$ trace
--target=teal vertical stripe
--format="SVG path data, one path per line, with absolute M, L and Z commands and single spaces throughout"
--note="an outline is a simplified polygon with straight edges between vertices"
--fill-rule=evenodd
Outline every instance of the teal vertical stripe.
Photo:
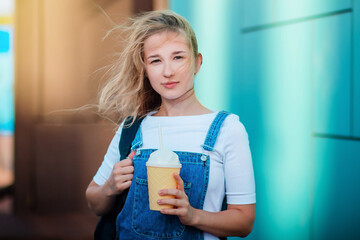
M 352 104 L 353 110 L 353 117 L 352 122 L 353 136 L 360 137 L 360 0 L 353 0 L 353 10 L 352 27 L 353 37 L 352 41 L 353 51 L 352 50 L 353 58 L 352 66 L 353 74 L 353 106 Z
M 12 34 L 13 30 L 12 27 L 6 26 L 0 26 L 0 134 L 12 134 L 14 130 L 14 111 L 13 88 L 13 61 Z

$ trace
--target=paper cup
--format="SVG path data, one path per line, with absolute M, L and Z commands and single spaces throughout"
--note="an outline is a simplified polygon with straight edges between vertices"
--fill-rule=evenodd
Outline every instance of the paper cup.
M 175 173 L 180 174 L 180 168 L 175 168 L 157 167 L 147 166 L 148 185 L 149 201 L 149 208 L 152 210 L 158 211 L 161 209 L 169 209 L 173 208 L 173 205 L 158 205 L 157 200 L 161 199 L 174 198 L 174 196 L 167 195 L 161 196 L 157 193 L 162 189 L 176 189 L 177 184 L 175 179 L 173 175 Z

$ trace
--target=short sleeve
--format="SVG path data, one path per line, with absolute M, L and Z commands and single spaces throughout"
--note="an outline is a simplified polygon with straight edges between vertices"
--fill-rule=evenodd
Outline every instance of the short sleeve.
M 107 180 L 110 177 L 114 164 L 117 163 L 120 159 L 119 144 L 123 123 L 118 129 L 115 134 L 108 148 L 103 161 L 97 172 L 93 178 L 94 182 L 99 185 L 103 185 Z
M 226 119 L 222 129 L 224 137 L 223 139 L 224 143 L 224 163 L 225 185 L 225 192 L 228 204 L 251 204 L 256 202 L 255 189 L 255 183 L 253 167 L 251 154 L 249 144 L 248 135 L 243 125 L 239 120 L 239 116 L 232 114 Z

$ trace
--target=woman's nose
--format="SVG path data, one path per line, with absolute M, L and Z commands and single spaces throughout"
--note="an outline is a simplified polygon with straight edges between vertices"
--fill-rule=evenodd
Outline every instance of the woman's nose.
M 174 75 L 174 70 L 171 64 L 170 63 L 166 63 L 165 62 L 164 67 L 163 73 L 164 77 L 170 77 Z

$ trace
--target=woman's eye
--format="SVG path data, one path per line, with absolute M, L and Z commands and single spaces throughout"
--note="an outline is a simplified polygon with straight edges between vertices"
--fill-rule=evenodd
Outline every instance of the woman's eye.
M 184 57 L 182 56 L 175 56 L 174 59 L 177 60 L 182 59 Z
M 154 59 L 156 60 L 153 60 L 149 63 L 157 63 L 161 61 L 158 59 Z

